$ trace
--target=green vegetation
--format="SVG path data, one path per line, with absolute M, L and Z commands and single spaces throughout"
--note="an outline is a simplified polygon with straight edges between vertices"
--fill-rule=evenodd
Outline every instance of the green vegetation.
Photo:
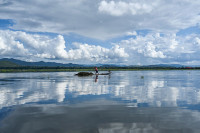
M 89 72 L 79 72 L 79 73 L 75 75 L 80 76 L 90 76 L 95 75 L 93 73 Z
M 14 68 L 1 69 L 0 67 L 0 73 L 7 73 L 11 72 L 9 73 L 16 72 L 69 72 L 84 71 L 93 71 L 90 69 L 74 69 L 70 68 L 62 69 L 48 68 L 45 69 L 41 68 L 36 68 L 32 69 L 34 68 L 29 69 L 21 68 L 15 69 L 17 68 L 12 69 Z
M 94 71 L 94 68 L 92 67 L 0 67 L 0 73 L 18 72 L 75 72 L 88 71 Z M 146 67 L 99 67 L 99 71 L 131 71 L 136 71 L 141 70 L 139 71 L 146 70 L 200 70 L 200 68 L 199 67 L 193 68 L 181 68 L 165 67 L 152 67 L 154 68 Z

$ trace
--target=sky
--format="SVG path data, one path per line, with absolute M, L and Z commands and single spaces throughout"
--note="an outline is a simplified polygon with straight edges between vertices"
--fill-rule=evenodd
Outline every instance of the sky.
M 48 61 L 64 63 L 91 64 L 95 64 L 99 63 L 104 64 L 139 65 L 164 64 L 200 65 L 200 0 L 112 0 L 26 0 L 0 0 L 0 58 L 13 58 L 28 61 Z

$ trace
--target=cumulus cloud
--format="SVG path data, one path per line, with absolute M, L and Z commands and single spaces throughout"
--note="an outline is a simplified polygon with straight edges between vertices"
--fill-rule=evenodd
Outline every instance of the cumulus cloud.
M 79 43 L 74 43 L 75 49 L 69 50 L 68 55 L 69 53 L 70 58 L 81 59 L 89 59 L 90 61 L 101 62 L 116 62 L 120 61 L 120 59 L 128 57 L 128 55 L 124 50 L 124 48 L 122 48 L 118 45 L 113 46 L 111 49 L 104 48 L 100 46 L 91 45 Z
M 22 45 L 19 41 L 15 40 L 13 36 L 7 32 L 5 32 L 1 31 L 0 34 L 0 55 L 3 56 L 11 56 L 13 55 L 18 56 L 22 56 L 28 53 L 28 51 L 24 48 L 23 43 Z
M 33 58 L 46 59 L 55 59 L 60 60 L 58 59 L 74 62 L 79 61 L 79 63 L 98 63 L 96 62 L 106 63 L 123 62 L 128 55 L 125 51 L 123 47 L 122 49 L 119 45 L 115 45 L 111 48 L 110 49 L 99 46 L 92 45 L 79 43 L 73 43 L 74 46 L 73 49 L 66 49 L 66 46 L 64 38 L 62 35 L 59 35 L 53 38 L 52 38 L 48 36 L 36 34 L 29 34 L 25 32 L 19 31 L 8 31 L 10 30 L 4 31 L 0 30 L 0 57 L 11 57 L 16 58 L 14 57 L 28 58 L 35 59 Z
M 190 62 L 196 62 L 200 59 L 199 55 L 200 49 L 200 41 L 199 43 L 200 37 L 196 34 L 184 36 L 176 36 L 176 34 L 166 34 L 154 33 L 150 33 L 145 36 L 143 36 L 139 35 L 134 38 L 131 38 L 127 40 L 123 40 L 118 44 L 123 48 L 124 48 L 127 53 L 129 53 L 129 57 L 130 64 L 147 64 L 168 63 L 177 63 L 186 64 Z
M 8 31 L 10 30 L 5 31 L 1 30 L 0 33 L 0 55 L 3 57 L 30 57 L 28 58 L 32 57 L 47 58 L 65 58 L 66 52 L 64 49 L 65 47 L 65 42 L 63 36 L 59 35 L 56 37 L 52 39 L 47 36 L 36 35 L 32 34 L 28 34 L 24 32 L 18 31 Z
M 200 56 L 199 58 L 200 46 L 200 38 L 197 34 L 193 34 L 185 36 L 178 36 L 175 34 L 169 34 L 157 33 L 153 32 L 148 34 L 144 36 L 140 35 L 136 35 L 125 40 L 123 40 L 118 43 L 114 43 L 111 48 L 101 47 L 103 46 L 89 44 L 85 43 L 75 42 L 71 44 L 73 46 L 69 49 L 66 48 L 66 43 L 64 38 L 61 34 L 53 37 L 39 34 L 32 34 L 20 31 L 0 30 L 0 58 L 8 57 L 21 59 L 42 60 L 53 60 L 84 64 L 85 63 L 120 63 L 132 65 L 140 64 L 144 65 L 151 64 L 167 63 L 194 64 L 199 64 Z
M 32 1 L 22 0 L 4 0 L 0 2 L 0 19 L 10 19 L 14 21 L 14 25 L 10 28 L 17 30 L 24 30 L 34 32 L 52 32 L 60 34 L 76 33 L 80 35 L 98 39 L 104 40 L 124 35 L 130 31 L 134 31 L 143 29 L 147 29 L 155 31 L 159 31 L 175 32 L 181 29 L 187 28 L 195 25 L 200 22 L 200 4 L 199 0 L 195 1 L 181 0 L 174 0 L 176 1 L 168 0 L 124 0 L 126 1 L 118 0 L 114 1 L 114 0 L 109 1 L 103 0 L 50 0 L 46 1 L 36 0 Z

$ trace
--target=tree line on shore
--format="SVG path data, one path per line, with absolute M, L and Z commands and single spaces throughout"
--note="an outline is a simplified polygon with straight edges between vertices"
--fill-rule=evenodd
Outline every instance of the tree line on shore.
M 153 66 L 155 67 L 147 66 L 137 66 L 131 67 L 133 66 L 121 67 L 113 66 L 107 67 L 102 66 L 98 67 L 100 69 L 98 70 L 105 69 L 123 69 L 121 70 L 126 69 L 200 69 L 200 67 L 171 67 L 173 66 L 169 67 L 162 67 L 156 66 L 158 67 Z M 43 67 L 39 66 L 19 66 L 15 67 L 0 67 L 0 69 L 12 69 L 16 70 L 25 69 L 37 69 L 35 70 L 40 69 L 94 69 L 95 66 L 85 67 L 63 67 L 59 66 L 55 67 L 41 66 Z

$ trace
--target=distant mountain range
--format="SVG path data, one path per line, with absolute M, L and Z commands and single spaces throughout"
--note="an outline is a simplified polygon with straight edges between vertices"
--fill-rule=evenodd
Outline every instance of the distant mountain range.
M 49 62 L 40 61 L 38 62 L 28 62 L 24 61 L 11 58 L 2 58 L 4 59 L 0 59 L 0 67 L 95 67 L 93 66 L 102 67 L 108 67 L 106 68 L 113 67 L 129 67 L 127 68 L 131 67 L 144 68 L 159 68 L 157 67 L 162 68 L 180 68 L 187 67 L 179 64 L 163 64 L 151 65 L 141 66 L 137 65 L 133 66 L 134 65 L 130 66 L 123 65 L 109 64 L 100 64 L 88 65 L 74 64 L 70 63 L 66 64 L 61 63 Z
M 83 67 L 83 65 L 74 64 L 70 63 L 66 64 L 51 62 L 42 62 L 44 61 L 36 62 L 28 62 L 15 59 L 11 58 L 2 58 L 4 59 L 0 59 L 0 67 L 20 67 L 24 66 L 35 67 Z
M 19 66 L 15 63 L 9 61 L 3 60 L 1 60 L 0 63 L 0 67 L 17 67 Z

